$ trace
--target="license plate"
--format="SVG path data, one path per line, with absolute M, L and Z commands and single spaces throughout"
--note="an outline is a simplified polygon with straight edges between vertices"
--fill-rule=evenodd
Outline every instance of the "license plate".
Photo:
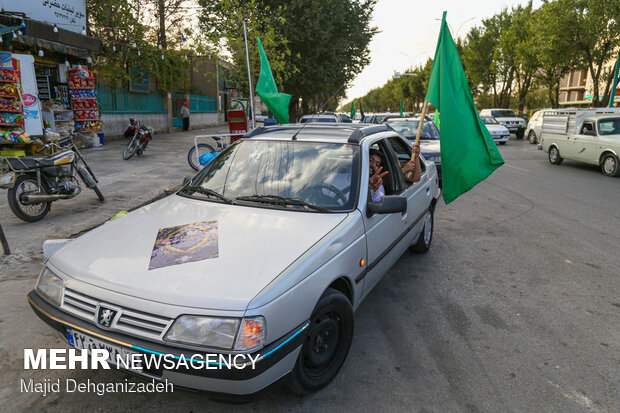
M 131 354 L 140 354 L 126 348 L 108 343 L 75 330 L 67 328 L 66 330 L 67 336 L 67 340 L 70 346 L 79 349 L 85 349 L 89 350 L 98 349 L 104 349 L 108 351 L 109 356 L 107 361 L 111 364 L 116 365 L 119 356 L 125 360 L 127 365 L 131 366 Z
M 13 184 L 15 180 L 16 174 L 12 172 L 7 172 L 9 173 L 0 174 L 0 185 L 11 185 Z

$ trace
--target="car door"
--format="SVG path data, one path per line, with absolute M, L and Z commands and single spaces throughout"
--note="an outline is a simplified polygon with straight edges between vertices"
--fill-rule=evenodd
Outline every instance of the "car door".
M 409 159 L 411 152 L 410 146 L 399 137 L 396 135 L 376 140 L 364 148 L 362 183 L 362 188 L 366 188 L 366 197 L 362 197 L 360 205 L 364 221 L 367 244 L 367 269 L 363 275 L 364 279 L 363 295 L 367 295 L 399 258 L 409 245 L 413 243 L 421 229 L 423 213 L 430 203 L 429 189 L 428 178 L 425 173 L 420 182 L 407 186 L 390 139 L 395 138 L 400 151 L 399 158 L 404 155 Z M 386 188 L 386 195 L 401 195 L 407 197 L 407 213 L 377 214 L 369 216 L 368 209 L 368 202 L 371 202 L 368 187 L 368 150 L 370 146 L 374 147 L 379 146 L 386 157 L 386 169 L 390 171 L 391 183 L 391 188 Z
M 580 129 L 579 134 L 575 135 L 573 141 L 573 153 L 574 159 L 580 161 L 592 164 L 598 164 L 598 156 L 597 145 L 598 139 L 594 122 L 590 121 L 584 121 Z

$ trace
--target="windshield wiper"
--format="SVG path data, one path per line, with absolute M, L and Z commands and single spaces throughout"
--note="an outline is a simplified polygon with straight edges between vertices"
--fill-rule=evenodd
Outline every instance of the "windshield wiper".
M 234 201 L 215 191 L 208 188 L 206 188 L 199 186 L 189 186 L 185 188 L 182 189 L 185 191 L 192 191 L 200 193 L 204 195 L 211 196 L 213 196 L 221 200 L 226 203 L 230 204 L 234 204 Z
M 322 212 L 331 212 L 328 208 L 309 203 L 301 199 L 297 198 L 292 198 L 284 197 L 276 195 L 254 195 L 250 196 L 240 196 L 235 198 L 235 200 L 257 202 L 261 202 L 278 205 L 287 205 L 302 206 L 309 209 L 313 209 Z

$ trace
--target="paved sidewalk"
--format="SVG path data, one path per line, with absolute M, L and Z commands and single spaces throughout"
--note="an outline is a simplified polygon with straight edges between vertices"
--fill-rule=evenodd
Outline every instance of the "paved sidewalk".
M 0 222 L 8 239 L 13 257 L 4 258 L 0 254 L 0 280 L 7 275 L 8 268 L 1 263 L 25 262 L 40 257 L 42 242 L 49 238 L 64 238 L 101 224 L 120 211 L 134 208 L 161 194 L 164 190 L 182 182 L 183 178 L 194 173 L 187 161 L 187 153 L 193 144 L 194 136 L 211 133 L 228 133 L 227 124 L 210 128 L 165 134 L 156 134 L 142 157 L 135 156 L 126 161 L 122 157 L 122 150 L 126 144 L 126 140 L 112 140 L 102 147 L 87 149 L 80 151 L 99 180 L 99 187 L 105 197 L 105 202 L 101 203 L 94 192 L 84 187 L 82 193 L 70 200 L 62 200 L 52 203 L 50 212 L 43 220 L 33 223 L 26 223 L 15 216 L 8 206 L 6 190 L 0 191 Z

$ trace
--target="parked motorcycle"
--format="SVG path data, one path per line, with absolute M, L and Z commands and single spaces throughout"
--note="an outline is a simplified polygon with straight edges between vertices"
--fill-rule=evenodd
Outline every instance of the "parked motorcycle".
M 141 156 L 146 149 L 149 142 L 152 138 L 153 131 L 137 121 L 130 119 L 130 123 L 125 132 L 125 136 L 131 139 L 127 144 L 123 151 L 123 158 L 126 160 L 130 159 L 134 154 Z
M 13 213 L 19 218 L 27 222 L 35 222 L 42 219 L 49 212 L 52 202 L 63 199 L 70 199 L 76 197 L 82 190 L 80 183 L 75 175 L 79 176 L 88 189 L 92 189 L 97 195 L 100 201 L 104 201 L 104 197 L 97 185 L 97 179 L 74 143 L 76 134 L 73 130 L 70 136 L 61 140 L 57 143 L 48 143 L 36 153 L 42 152 L 53 147 L 60 151 L 49 156 L 17 157 L 4 157 L 0 170 L 0 188 L 8 189 L 8 203 Z

